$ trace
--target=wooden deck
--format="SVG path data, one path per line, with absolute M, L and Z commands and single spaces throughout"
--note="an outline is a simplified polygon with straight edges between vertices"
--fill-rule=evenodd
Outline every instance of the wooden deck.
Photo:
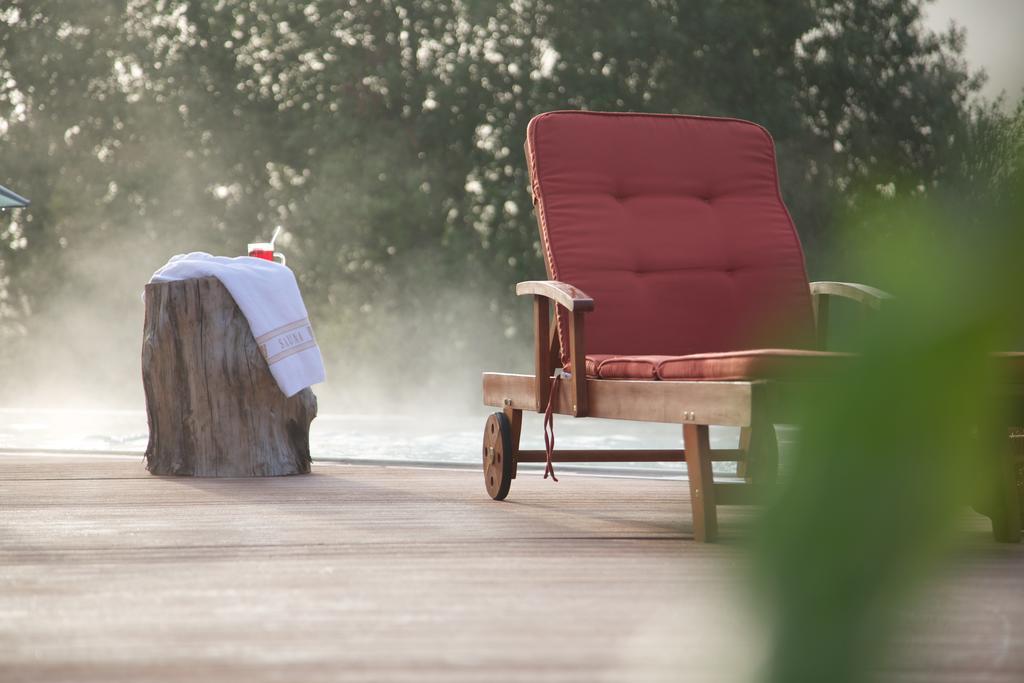
M 741 553 L 732 541 L 742 534 L 747 512 L 726 508 L 721 520 L 726 542 L 711 546 L 692 543 L 686 483 L 567 475 L 556 485 L 529 474 L 519 477 L 506 504 L 487 499 L 478 472 L 320 464 L 311 476 L 253 480 L 201 480 L 150 477 L 138 458 L 0 453 L 0 681 L 17 681 L 618 681 L 746 681 L 762 650 L 762 635 L 746 609 Z M 1024 547 L 990 544 L 982 519 L 970 518 L 970 545 L 906 617 L 892 648 L 900 654 L 884 679 L 902 681 L 1024 681 Z

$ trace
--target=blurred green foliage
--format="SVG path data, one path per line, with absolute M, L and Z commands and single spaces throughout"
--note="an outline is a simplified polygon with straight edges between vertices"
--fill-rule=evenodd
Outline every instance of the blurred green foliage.
M 850 373 L 811 392 L 802 405 L 801 436 L 781 488 L 756 537 L 758 577 L 767 600 L 774 641 L 773 656 L 766 680 L 781 683 L 826 680 L 841 683 L 873 679 L 883 660 L 900 666 L 902 653 L 885 648 L 896 610 L 915 598 L 915 591 L 962 542 L 967 504 L 987 514 L 1005 512 L 1009 501 L 1015 515 L 1024 510 L 999 488 L 1021 481 L 1020 465 L 1011 460 L 1010 431 L 1024 428 L 1024 401 L 1007 388 L 1020 378 L 990 352 L 1020 348 L 1024 333 L 1019 297 L 1024 288 L 1024 119 L 1019 111 L 1000 128 L 980 132 L 991 155 L 983 184 L 966 175 L 959 189 L 937 196 L 871 202 L 852 215 L 839 234 L 853 233 L 852 267 L 896 294 L 876 316 L 837 336 L 836 343 L 862 354 Z M 886 237 L 866 241 L 859 235 L 867 224 L 887 226 Z
M 473 348 L 526 360 L 525 306 L 514 305 L 510 284 L 543 273 L 521 149 L 529 117 L 560 107 L 740 116 L 766 125 L 777 138 L 783 190 L 815 267 L 833 239 L 838 214 L 856 204 L 858 196 L 935 194 L 978 164 L 972 142 L 999 121 L 998 109 L 975 99 L 981 79 L 963 63 L 961 33 L 930 34 L 920 22 L 921 2 L 913 0 L 663 0 L 617 3 L 590 0 L 334 0 L 86 0 L 9 0 L 0 13 L 0 179 L 33 199 L 33 208 L 4 219 L 0 241 L 0 366 L 15 363 L 44 336 L 67 333 L 42 319 L 78 298 L 107 302 L 112 272 L 106 261 L 82 262 L 82 249 L 123 257 L 124 278 L 137 282 L 176 250 L 240 253 L 247 241 L 285 226 L 283 243 L 325 340 L 343 341 L 350 357 L 366 360 L 389 348 L 398 371 L 422 368 L 414 339 L 443 333 L 451 350 L 440 362 L 464 361 Z M 138 329 L 125 327 L 117 343 L 130 343 Z

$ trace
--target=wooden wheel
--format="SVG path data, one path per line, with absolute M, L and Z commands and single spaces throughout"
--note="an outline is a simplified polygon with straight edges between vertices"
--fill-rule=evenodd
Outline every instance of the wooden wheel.
M 495 500 L 504 500 L 508 494 L 514 471 L 514 453 L 512 443 L 511 427 L 507 418 L 502 412 L 493 413 L 487 420 L 484 432 L 482 454 L 485 486 L 489 495 Z

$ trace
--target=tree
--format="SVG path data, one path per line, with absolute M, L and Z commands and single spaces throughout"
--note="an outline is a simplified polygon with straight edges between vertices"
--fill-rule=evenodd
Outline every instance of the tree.
M 563 108 L 683 112 L 751 118 L 764 124 L 776 135 L 784 194 L 814 259 L 830 245 L 835 213 L 860 193 L 933 191 L 958 173 L 978 120 L 971 107 L 980 81 L 963 64 L 960 32 L 937 36 L 924 29 L 915 0 L 652 1 L 612 4 L 591 0 L 297 1 L 101 0 L 74 4 L 13 0 L 0 15 L 0 153 L 7 178 L 35 200 L 33 208 L 8 221 L 0 261 L 9 282 L 3 322 L 21 342 L 6 344 L 8 365 L 47 335 L 66 338 L 73 326 L 88 324 L 74 306 L 86 296 L 127 322 L 113 326 L 119 348 L 136 344 L 137 287 L 169 254 L 193 248 L 232 254 L 281 223 L 286 247 L 325 344 L 345 343 L 344 372 L 357 372 L 369 359 L 388 354 L 405 374 L 458 365 L 472 382 L 481 359 L 507 355 L 526 363 L 526 317 L 510 296 L 510 284 L 543 272 L 521 150 L 528 119 L 540 111 Z

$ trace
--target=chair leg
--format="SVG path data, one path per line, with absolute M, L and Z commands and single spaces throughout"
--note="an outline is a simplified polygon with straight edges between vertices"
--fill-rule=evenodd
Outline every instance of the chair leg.
M 737 462 L 736 476 L 743 479 L 749 483 L 750 482 L 749 469 L 749 458 L 751 438 L 751 427 L 742 427 L 740 433 L 738 449 L 744 452 L 743 459 Z
M 714 542 L 717 537 L 717 515 L 710 449 L 709 430 L 708 425 L 683 424 L 683 433 L 692 509 L 694 535 L 696 542 Z
M 779 458 L 777 437 L 774 425 L 763 410 L 759 412 L 755 410 L 749 432 L 749 436 L 746 455 L 747 463 L 745 477 L 748 481 L 758 485 L 773 485 L 777 479 Z
M 1024 505 L 1021 498 L 1024 473 L 1024 463 L 1019 462 L 1019 457 L 1012 447 L 997 453 L 993 476 L 993 493 L 991 518 L 993 534 L 996 541 L 1001 542 L 1016 543 L 1021 541 L 1022 525 L 1024 514 Z

